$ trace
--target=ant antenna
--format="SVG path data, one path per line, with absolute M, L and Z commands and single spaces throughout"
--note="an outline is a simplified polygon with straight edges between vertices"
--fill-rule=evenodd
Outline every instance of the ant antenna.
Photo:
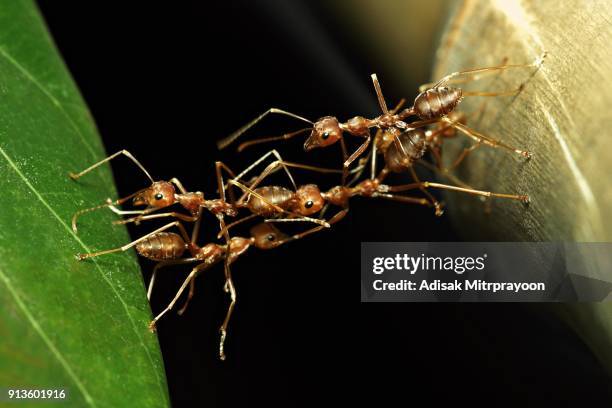
M 257 117 L 247 124 L 225 138 L 219 141 L 217 144 L 218 149 L 222 150 L 231 144 L 243 134 L 260 121 L 268 115 L 272 113 L 285 115 L 305 122 L 314 125 L 312 121 L 298 115 L 276 108 L 272 108 Z

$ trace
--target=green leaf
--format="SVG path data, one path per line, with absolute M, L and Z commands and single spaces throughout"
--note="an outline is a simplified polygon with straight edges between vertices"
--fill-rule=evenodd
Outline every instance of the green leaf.
M 71 215 L 79 209 L 102 203 L 108 197 L 116 197 L 111 174 L 107 165 L 75 182 L 67 176 L 69 171 L 81 170 L 104 157 L 105 153 L 90 114 L 56 50 L 32 0 L 3 2 L 0 15 L 0 387 L 35 388 L 61 388 L 68 391 L 70 406 L 148 407 L 169 405 L 164 371 L 157 338 L 147 327 L 151 315 L 137 261 L 133 253 L 121 253 L 81 262 L 75 260 L 74 253 L 117 247 L 130 241 L 125 228 L 111 226 L 112 213 L 100 210 L 83 218 L 78 237 L 70 228 Z

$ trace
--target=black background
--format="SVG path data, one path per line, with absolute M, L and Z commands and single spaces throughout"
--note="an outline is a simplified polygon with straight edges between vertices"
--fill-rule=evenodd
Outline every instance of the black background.
M 359 254 L 361 241 L 450 241 L 460 239 L 445 217 L 435 218 L 430 210 L 389 202 L 356 200 L 347 219 L 332 229 L 267 253 L 253 249 L 233 266 L 239 297 L 227 344 L 228 361 L 217 360 L 218 329 L 227 305 L 221 268 L 214 269 L 197 280 L 196 296 L 184 317 L 171 314 L 160 322 L 158 330 L 173 406 L 228 406 L 273 405 L 296 406 L 370 399 L 378 405 L 391 400 L 408 404 L 424 397 L 432 405 L 439 401 L 487 402 L 491 405 L 551 406 L 588 405 L 610 396 L 610 381 L 583 343 L 564 326 L 543 316 L 546 306 L 536 307 L 517 304 L 359 304 Z M 237 156 L 233 150 L 218 152 L 213 143 L 271 106 L 284 108 L 313 119 L 332 113 L 342 119 L 358 114 L 375 116 L 377 107 L 369 81 L 371 71 L 385 77 L 375 59 L 338 24 L 323 2 L 266 2 L 123 2 L 101 1 L 75 2 L 39 1 L 40 7 L 58 46 L 92 112 L 109 153 L 125 148 L 135 154 L 157 179 L 180 178 L 187 188 L 215 195 L 214 160 L 222 160 L 238 170 L 267 150 L 267 146 Z M 301 139 L 276 146 L 287 159 L 337 167 L 341 155 L 336 148 L 302 154 Z M 152 301 L 153 312 L 163 309 L 187 274 L 189 268 L 169 268 L 161 273 Z M 112 164 L 121 196 L 141 188 L 146 181 L 127 161 L 119 160 Z M 275 135 L 302 125 L 279 117 L 267 119 L 251 135 Z M 339 181 L 296 171 L 297 183 L 316 182 L 328 187 Z M 401 90 L 383 82 L 388 101 L 414 96 L 413 90 Z M 131 229 L 134 238 L 150 230 L 152 223 Z M 202 239 L 210 239 L 216 225 L 213 219 L 206 219 L 209 234 Z M 146 279 L 154 264 L 142 261 Z

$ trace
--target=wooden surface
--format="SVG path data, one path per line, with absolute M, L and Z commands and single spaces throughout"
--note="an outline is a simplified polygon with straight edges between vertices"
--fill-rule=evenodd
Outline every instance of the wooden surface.
M 539 70 L 508 71 L 463 85 L 468 90 L 493 91 L 514 88 L 524 83 L 524 89 L 515 97 L 466 97 L 459 106 L 466 113 L 478 112 L 486 100 L 481 116 L 471 118 L 469 125 L 481 132 L 532 152 L 534 157 L 529 161 L 500 149 L 481 147 L 458 169 L 457 176 L 477 188 L 500 192 L 530 194 L 531 204 L 526 207 L 517 202 L 495 200 L 491 202 L 491 214 L 485 214 L 483 203 L 473 197 L 452 192 L 445 195 L 446 210 L 459 234 L 467 240 L 528 241 L 612 241 L 612 48 L 612 1 L 577 1 L 449 1 L 439 0 L 425 4 L 441 12 L 439 19 L 447 18 L 438 42 L 434 44 L 437 17 L 410 4 L 401 12 L 383 2 L 375 14 L 370 8 L 355 8 L 350 12 L 361 16 L 361 21 L 377 17 L 370 27 L 362 30 L 375 42 L 386 45 L 382 49 L 402 50 L 381 56 L 377 62 L 395 87 L 405 90 L 404 97 L 416 97 L 412 73 L 422 69 L 425 55 L 421 46 L 430 40 L 432 49 L 436 49 L 432 81 L 454 71 L 499 64 L 506 57 L 510 63 L 530 63 L 546 51 L 546 60 Z M 612 303 L 540 306 L 562 316 L 585 340 L 612 371 Z M 450 142 L 445 152 L 447 158 L 455 156 L 471 143 L 466 137 Z M 598 273 L 612 273 L 599 267 Z M 395 28 L 382 31 L 381 26 Z M 408 26 L 404 32 L 396 28 Z
M 460 107 L 467 112 L 477 111 L 485 98 L 487 102 L 482 118 L 470 124 L 481 132 L 533 152 L 533 159 L 527 161 L 499 149 L 479 148 L 460 170 L 459 176 L 475 187 L 503 192 L 530 194 L 531 202 L 528 208 L 512 202 L 494 201 L 490 215 L 484 215 L 482 204 L 463 194 L 447 194 L 448 211 L 458 229 L 469 239 L 511 241 L 612 241 L 612 109 L 612 3 L 603 1 L 561 2 L 465 1 L 452 10 L 437 51 L 433 79 L 453 71 L 497 64 L 506 56 L 511 63 L 531 62 L 544 51 L 548 53 L 544 64 L 534 75 L 525 77 L 525 73 L 511 71 L 466 85 L 468 89 L 493 91 L 513 87 L 524 81 L 524 90 L 515 97 L 465 98 Z M 588 343 L 608 368 L 612 368 L 612 303 L 552 306 Z M 453 143 L 446 153 L 458 154 L 465 145 Z M 598 270 L 608 275 L 608 281 L 612 271 Z
M 544 52 L 549 52 L 543 65 L 533 76 L 514 70 L 465 85 L 467 89 L 493 91 L 512 88 L 524 82 L 524 90 L 517 97 L 467 98 L 460 105 L 465 112 L 477 111 L 487 98 L 483 118 L 469 124 L 481 132 L 532 152 L 534 156 L 529 162 L 500 149 L 480 148 L 459 171 L 460 177 L 477 188 L 505 192 L 530 194 L 531 202 L 528 208 L 510 202 L 494 201 L 491 216 L 483 216 L 482 207 L 471 198 L 461 194 L 448 194 L 449 210 L 460 229 L 468 225 L 471 231 L 478 231 L 478 238 L 512 241 L 609 241 L 612 237 L 612 217 L 606 216 L 612 208 L 612 142 L 610 131 L 612 124 L 612 83 L 609 78 L 612 71 L 612 3 L 591 1 L 577 2 L 559 2 L 467 1 L 455 8 L 445 30 L 437 55 L 433 78 L 458 70 L 497 64 L 506 56 L 512 64 L 531 62 Z M 458 154 L 463 145 L 457 143 L 448 148 L 449 157 Z

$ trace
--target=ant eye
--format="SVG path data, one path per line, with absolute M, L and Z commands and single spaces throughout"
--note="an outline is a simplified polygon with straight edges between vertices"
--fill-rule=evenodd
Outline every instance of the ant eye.
M 164 198 L 163 194 L 159 193 L 158 193 L 153 197 L 157 200 L 160 200 Z
M 267 237 L 267 240 L 270 241 L 274 241 L 276 239 L 275 235 L 271 234 L 270 233 Z
M 327 131 L 325 132 L 321 135 L 321 137 L 324 141 L 325 140 L 329 138 L 330 134 L 330 133 L 331 132 Z
M 309 209 L 310 208 L 314 205 L 313 201 L 311 200 L 307 201 L 305 204 L 305 208 Z

